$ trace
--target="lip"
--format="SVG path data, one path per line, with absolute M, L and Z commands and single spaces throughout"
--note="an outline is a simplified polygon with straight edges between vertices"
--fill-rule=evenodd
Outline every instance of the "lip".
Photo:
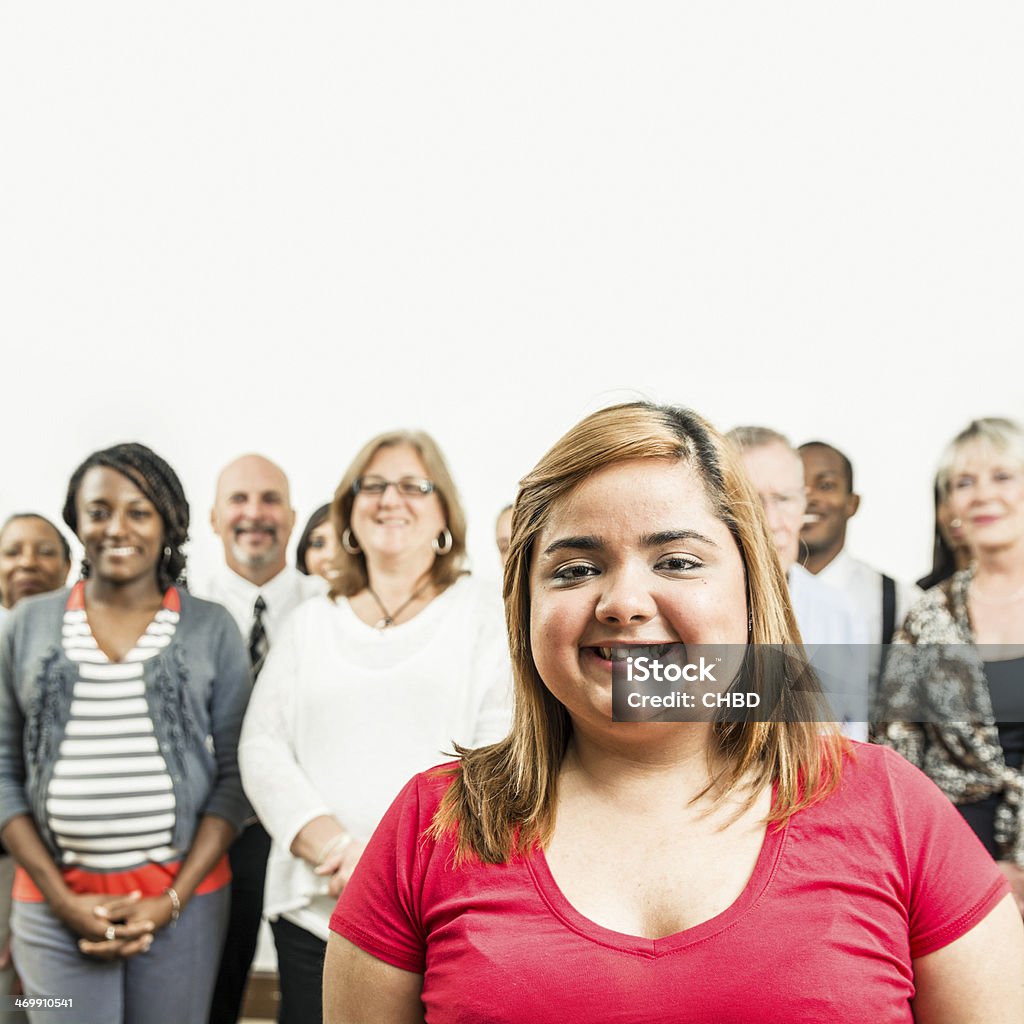
M 986 526 L 998 522 L 1002 517 L 998 515 L 982 515 L 978 516 L 971 516 L 971 522 L 977 526 Z
M 623 641 L 610 639 L 601 644 L 589 644 L 581 646 L 581 653 L 601 665 L 610 668 L 617 662 L 622 665 L 626 658 L 617 658 L 605 657 L 605 652 L 628 649 L 649 651 L 652 647 L 662 649 L 664 654 L 669 654 L 674 649 L 680 649 L 685 651 L 685 645 L 679 640 L 655 640 L 643 641 L 637 640 Z
M 140 549 L 136 546 L 130 545 L 121 545 L 113 546 L 104 546 L 101 551 L 106 557 L 118 559 L 129 557 L 139 553 Z

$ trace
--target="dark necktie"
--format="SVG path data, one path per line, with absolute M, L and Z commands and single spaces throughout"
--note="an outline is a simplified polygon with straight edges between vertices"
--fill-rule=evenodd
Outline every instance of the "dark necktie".
M 261 595 L 256 598 L 254 606 L 253 621 L 249 636 L 248 648 L 254 681 L 258 676 L 266 659 L 269 648 L 269 643 L 263 619 L 263 614 L 266 609 L 266 603 Z

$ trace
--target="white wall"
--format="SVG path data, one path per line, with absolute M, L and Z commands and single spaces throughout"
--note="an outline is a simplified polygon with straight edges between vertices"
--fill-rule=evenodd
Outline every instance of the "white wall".
M 940 446 L 973 415 L 1024 413 L 1020 350 L 1024 163 L 1024 10 L 1015 3 L 712 4 L 567 2 L 370 4 L 204 2 L 9 4 L 0 8 L 0 317 L 4 435 L 0 512 L 33 507 L 57 516 L 69 471 L 89 450 L 123 439 L 145 440 L 179 468 L 193 502 L 196 571 L 217 555 L 205 521 L 217 469 L 242 450 L 265 451 L 288 469 L 301 516 L 326 499 L 352 454 L 374 432 L 404 424 L 432 430 L 448 453 L 472 518 L 471 549 L 480 568 L 496 574 L 490 523 L 520 474 L 582 413 L 634 393 L 691 405 L 723 427 L 751 421 L 836 442 L 854 459 L 864 500 L 850 545 L 885 569 L 913 578 L 928 568 L 931 539 L 930 478 Z

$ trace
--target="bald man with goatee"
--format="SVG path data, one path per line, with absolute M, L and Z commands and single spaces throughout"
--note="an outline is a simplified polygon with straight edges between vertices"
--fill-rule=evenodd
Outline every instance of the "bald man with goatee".
M 325 591 L 325 583 L 319 576 L 305 576 L 286 562 L 287 546 L 296 518 L 291 502 L 288 480 L 281 468 L 262 455 L 252 454 L 239 457 L 224 468 L 218 478 L 215 501 L 211 514 L 211 526 L 223 543 L 224 563 L 201 590 L 201 596 L 225 605 L 234 618 L 247 644 L 255 680 L 283 620 L 303 601 Z M 271 839 L 255 818 L 234 842 L 229 853 L 233 878 L 231 916 L 209 1019 L 211 1024 L 234 1024 L 239 1018 L 242 1000 L 255 949 L 263 907 L 263 890 Z

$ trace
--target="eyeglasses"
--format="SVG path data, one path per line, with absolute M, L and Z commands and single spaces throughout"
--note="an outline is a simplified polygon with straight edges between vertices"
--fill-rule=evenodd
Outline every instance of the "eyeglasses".
M 382 477 L 374 476 L 364 476 L 353 482 L 352 489 L 354 496 L 362 493 L 378 496 L 382 496 L 390 486 L 394 486 L 399 494 L 406 497 L 419 498 L 424 497 L 434 492 L 436 488 L 435 483 L 427 479 L 412 477 L 404 477 L 397 481 L 386 480 Z

